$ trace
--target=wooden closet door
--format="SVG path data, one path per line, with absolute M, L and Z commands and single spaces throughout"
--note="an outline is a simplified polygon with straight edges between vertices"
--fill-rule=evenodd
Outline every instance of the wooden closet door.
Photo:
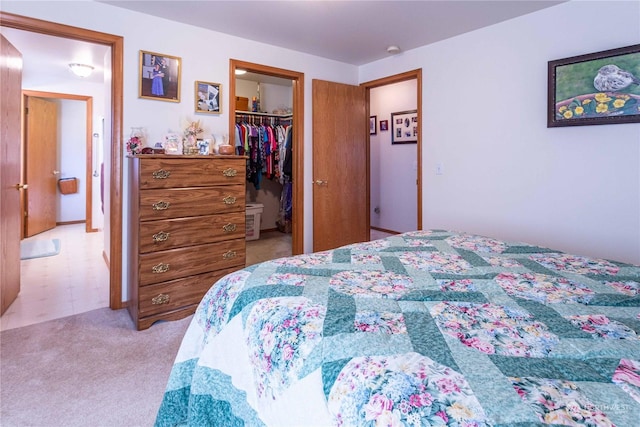
M 366 105 L 366 93 L 363 87 L 318 80 L 312 80 L 313 96 L 313 251 L 319 251 L 357 242 L 368 241 L 370 224 L 368 204 L 369 185 L 368 164 L 368 134 L 369 124 Z

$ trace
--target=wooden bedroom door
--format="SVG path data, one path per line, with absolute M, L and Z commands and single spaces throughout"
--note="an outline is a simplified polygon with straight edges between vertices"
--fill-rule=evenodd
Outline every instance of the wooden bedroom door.
M 25 120 L 26 182 L 30 185 L 27 192 L 26 209 L 27 213 L 25 231 L 25 237 L 29 237 L 54 228 L 56 224 L 57 181 L 60 173 L 57 169 L 57 106 L 55 102 L 31 96 L 25 96 Z
M 369 122 L 367 116 L 366 89 L 362 87 L 319 80 L 312 80 L 313 98 L 313 251 L 319 251 L 357 242 L 368 241 L 370 234 L 369 228 L 370 222 L 368 213 L 369 187 L 368 152 Z
M 2 122 L 0 139 L 1 143 L 0 162 L 0 261 L 0 314 L 4 313 L 17 296 L 20 290 L 20 236 L 21 222 L 20 195 L 22 188 L 20 164 L 21 135 L 20 131 L 21 103 L 22 67 L 14 64 L 22 64 L 22 55 L 5 37 L 1 36 L 0 83 Z

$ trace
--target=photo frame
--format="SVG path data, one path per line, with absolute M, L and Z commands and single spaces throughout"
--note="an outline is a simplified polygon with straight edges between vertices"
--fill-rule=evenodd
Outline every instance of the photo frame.
M 380 123 L 380 130 L 383 131 L 388 131 L 388 120 L 381 120 Z
M 180 102 L 180 82 L 181 58 L 174 56 L 140 50 L 139 57 L 139 97 L 141 98 L 175 102 Z
M 548 62 L 548 88 L 547 127 L 632 123 L 640 122 L 640 44 L 561 59 Z
M 392 144 L 398 144 L 417 143 L 418 131 L 417 110 L 409 110 L 411 111 L 406 111 L 391 113 L 392 139 Z
M 195 81 L 195 113 L 221 114 L 222 99 L 221 98 L 221 84 L 201 81 Z
M 369 129 L 370 135 L 376 135 L 377 133 L 377 116 L 370 116 L 370 131 Z

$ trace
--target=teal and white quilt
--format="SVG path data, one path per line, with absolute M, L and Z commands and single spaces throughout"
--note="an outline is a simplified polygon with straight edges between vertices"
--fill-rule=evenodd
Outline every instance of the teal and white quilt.
M 326 251 L 264 262 L 227 275 L 213 285 L 200 304 L 180 346 L 156 420 L 156 426 L 510 426 L 561 425 L 637 427 L 640 423 L 640 266 L 567 254 L 545 248 L 449 231 L 431 230 L 412 232 Z

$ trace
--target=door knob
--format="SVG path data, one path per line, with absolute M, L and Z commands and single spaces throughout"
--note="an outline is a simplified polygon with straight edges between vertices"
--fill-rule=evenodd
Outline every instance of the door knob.
M 59 175 L 60 173 L 61 172 L 57 170 L 53 170 L 55 171 L 52 171 L 53 175 Z
M 320 186 L 325 186 L 329 183 L 325 180 L 315 180 L 313 183 Z
M 17 190 L 26 189 L 28 188 L 28 184 L 16 184 L 15 187 Z

